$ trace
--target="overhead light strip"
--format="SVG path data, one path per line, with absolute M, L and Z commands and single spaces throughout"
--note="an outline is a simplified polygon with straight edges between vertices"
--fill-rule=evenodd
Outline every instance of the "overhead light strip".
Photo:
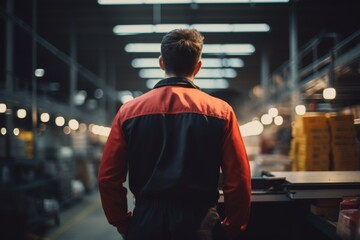
M 244 67 L 244 63 L 242 59 L 238 58 L 202 58 L 202 68 L 220 68 L 224 67 L 239 68 Z M 134 58 L 131 63 L 132 67 L 137 68 L 155 68 L 159 67 L 159 59 L 157 58 Z
M 234 78 L 237 76 L 237 72 L 234 69 L 230 68 L 212 69 L 208 69 L 202 68 L 198 73 L 195 78 Z M 164 76 L 164 71 L 159 68 L 155 68 L 151 69 L 141 69 L 139 72 L 139 76 L 146 79 L 151 78 L 163 78 Z
M 251 54 L 255 52 L 255 47 L 251 44 L 205 44 L 203 47 L 203 53 L 214 54 L 219 54 L 236 55 L 247 54 Z
M 166 33 L 174 29 L 187 28 L 194 28 L 203 33 L 207 32 L 211 32 L 213 33 L 217 32 L 221 33 L 228 32 L 226 33 L 235 32 L 270 32 L 270 26 L 265 23 L 249 23 L 247 24 L 194 24 L 190 25 L 186 24 L 157 24 L 153 25 L 149 24 L 139 25 L 116 25 L 113 29 L 114 34 L 119 35 L 134 35 L 138 34 L 159 33 Z
M 98 0 L 98 4 L 103 5 L 129 5 L 150 4 L 209 4 L 236 3 L 287 3 L 290 1 L 288 0 Z
M 221 55 L 250 55 L 254 53 L 255 51 L 255 47 L 251 44 L 204 44 L 202 53 L 206 54 Z M 160 53 L 160 44 L 156 43 L 130 43 L 125 46 L 125 52 L 140 53 Z

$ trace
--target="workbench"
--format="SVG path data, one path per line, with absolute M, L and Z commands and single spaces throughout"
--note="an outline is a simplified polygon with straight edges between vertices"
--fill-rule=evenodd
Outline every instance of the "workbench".
M 265 172 L 259 177 L 252 178 L 251 213 L 247 230 L 239 239 L 282 239 L 286 240 L 290 239 L 294 240 L 307 239 L 338 240 L 339 238 L 336 234 L 336 222 L 329 221 L 323 216 L 314 214 L 310 211 L 310 207 L 314 202 L 325 199 L 334 200 L 340 203 L 342 197 L 360 195 L 360 171 L 328 171 L 324 172 Z M 223 194 L 220 188 L 219 210 L 223 212 Z

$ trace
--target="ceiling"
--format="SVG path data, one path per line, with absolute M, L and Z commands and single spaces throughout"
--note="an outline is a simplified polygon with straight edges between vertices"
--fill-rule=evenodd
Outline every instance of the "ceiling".
M 206 90 L 211 94 L 223 98 L 231 104 L 247 104 L 251 99 L 249 94 L 255 86 L 261 84 L 261 58 L 264 53 L 268 52 L 269 66 L 269 73 L 273 72 L 289 59 L 289 19 L 291 3 L 273 4 L 209 4 L 187 5 L 163 4 L 160 8 L 160 14 L 155 13 L 158 6 L 150 5 L 99 5 L 96 0 L 37 0 L 37 34 L 51 45 L 53 53 L 41 43 L 38 47 L 38 68 L 45 68 L 45 75 L 38 83 L 40 94 L 46 94 L 57 101 L 68 102 L 70 92 L 69 67 L 62 56 L 76 56 L 76 60 L 84 69 L 85 75 L 77 74 L 76 90 L 86 90 L 88 99 L 94 98 L 95 89 L 101 88 L 106 89 L 104 84 L 116 91 L 123 91 L 128 90 L 139 94 L 149 90 L 146 86 L 146 80 L 139 77 L 139 70 L 132 67 L 131 62 L 134 58 L 145 57 L 158 57 L 158 54 L 144 53 L 128 53 L 123 50 L 127 43 L 145 42 L 152 43 L 159 43 L 163 35 L 158 33 L 127 36 L 115 36 L 112 31 L 114 25 L 123 24 L 185 23 L 189 24 L 200 23 L 268 23 L 272 31 L 265 33 L 204 33 L 205 39 L 205 44 L 222 43 L 252 43 L 256 49 L 255 54 L 248 56 L 239 56 L 244 62 L 244 67 L 236 69 L 237 77 L 229 79 L 230 87 L 225 90 Z M 334 32 L 339 34 L 340 39 L 344 39 L 359 29 L 360 18 L 358 0 L 337 1 L 317 0 L 297 0 L 295 4 L 298 26 L 298 46 L 302 46 L 308 42 L 315 36 L 321 32 Z M 18 88 L 30 88 L 31 70 L 31 38 L 22 27 L 16 25 L 14 34 L 14 72 Z M 28 26 L 32 25 L 32 1 L 14 0 L 14 15 Z M 1 55 L 5 56 L 5 47 L 1 46 Z M 6 1 L 1 2 L 0 7 L 4 10 Z M 2 17 L 0 30 L 5 25 Z M 77 47 L 71 50 L 71 42 Z M 72 30 L 75 35 L 71 35 Z

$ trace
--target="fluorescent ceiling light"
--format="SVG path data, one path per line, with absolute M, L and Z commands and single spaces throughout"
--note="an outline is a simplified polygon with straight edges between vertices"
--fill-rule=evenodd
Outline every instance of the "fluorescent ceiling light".
M 157 24 L 152 26 L 154 26 L 154 32 L 157 33 L 166 33 L 174 29 L 188 28 L 190 26 L 186 24 Z
M 194 24 L 189 27 L 191 27 L 196 29 L 201 32 L 266 32 L 270 31 L 270 28 L 268 24 L 262 23 L 253 23 L 251 24 Z
M 174 29 L 183 28 L 189 28 L 189 25 L 185 24 L 157 24 L 155 25 L 117 25 L 113 28 L 113 32 L 118 35 L 128 35 L 152 33 L 166 33 Z
M 201 69 L 197 75 L 196 74 L 196 78 L 234 78 L 238 75 L 237 74 L 235 70 L 230 68 L 225 68 L 227 69 Z M 162 78 L 164 77 L 164 73 L 165 72 L 160 69 L 141 69 L 139 72 L 139 76 L 142 78 Z
M 214 54 L 224 54 L 224 53 L 228 55 L 242 55 L 246 54 L 247 55 L 251 54 L 255 51 L 255 47 L 251 44 L 205 44 L 203 47 L 203 53 Z
M 229 83 L 228 80 L 224 79 L 196 79 L 194 82 L 196 85 L 203 89 L 225 89 L 229 87 Z M 146 86 L 150 89 L 152 89 L 156 84 L 156 83 L 160 81 L 162 79 L 148 79 L 146 83 Z
M 202 68 L 218 68 L 227 67 L 236 68 L 240 68 L 244 66 L 244 63 L 242 59 L 238 58 L 202 58 Z M 155 68 L 159 67 L 159 62 L 158 58 L 135 58 L 137 59 L 133 59 L 131 63 L 132 67 L 137 68 Z
M 156 43 L 130 43 L 125 46 L 125 51 L 128 52 L 153 52 L 160 53 L 160 44 Z
M 192 4 L 196 3 L 201 4 L 211 3 L 215 4 L 224 3 L 287 3 L 290 1 L 288 0 L 98 0 L 98 4 L 103 5 L 130 5 L 137 4 Z
M 141 33 L 152 33 L 153 31 L 153 25 L 118 25 L 113 28 L 113 32 L 116 34 L 121 35 L 129 35 Z
M 159 59 L 157 58 L 135 58 L 137 59 L 133 59 L 131 63 L 132 67 L 137 68 L 154 68 L 159 67 Z
M 118 98 L 122 103 L 123 104 L 129 101 L 134 99 L 134 97 L 131 91 L 126 90 L 124 91 L 119 91 L 118 94 Z
M 132 4 L 130 5 L 137 4 L 188 4 L 192 3 L 192 0 L 151 0 L 98 0 L 98 3 L 102 5 L 125 5 Z
M 192 2 L 197 3 L 216 3 L 214 4 L 223 3 L 286 3 L 290 1 L 288 0 L 195 0 Z M 186 0 L 183 2 L 188 1 Z M 180 3 L 181 0 L 179 0 Z M 151 0 L 147 0 L 149 1 Z
M 251 44 L 204 44 L 203 49 L 203 53 L 206 54 L 229 55 L 249 55 L 255 52 L 255 47 Z M 125 51 L 128 52 L 147 52 L 160 53 L 160 44 L 154 43 L 130 43 L 125 46 Z
M 244 67 L 244 61 L 242 59 L 238 58 L 230 58 L 228 59 L 224 58 L 223 60 L 222 58 L 222 63 L 224 67 L 226 67 L 239 68 Z
M 228 80 L 224 79 L 196 79 L 194 82 L 196 85 L 203 89 L 225 89 L 229 87 L 229 83 Z
M 114 34 L 119 35 L 132 35 L 136 34 L 157 33 L 166 33 L 174 29 L 187 28 L 194 28 L 201 32 L 266 32 L 270 31 L 270 25 L 263 23 L 251 23 L 247 24 L 195 24 L 191 25 L 185 24 L 171 24 L 141 25 L 116 25 L 113 29 Z
M 202 58 L 202 68 L 218 68 L 227 67 L 236 68 L 240 68 L 244 66 L 244 61 L 238 58 Z
M 36 77 L 43 77 L 45 73 L 45 70 L 43 69 L 35 69 L 35 73 L 34 73 Z

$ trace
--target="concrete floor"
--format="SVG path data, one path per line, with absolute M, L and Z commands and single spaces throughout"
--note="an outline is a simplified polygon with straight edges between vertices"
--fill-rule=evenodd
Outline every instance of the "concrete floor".
M 98 240 L 102 239 L 111 240 L 122 240 L 122 238 L 115 228 L 107 222 L 103 211 L 101 205 L 100 197 L 97 189 L 91 193 L 86 195 L 80 200 L 67 209 L 61 211 L 60 218 L 60 225 L 51 227 L 44 237 L 48 240 Z M 129 193 L 128 200 L 129 204 L 128 204 L 130 211 L 134 207 L 131 195 Z

